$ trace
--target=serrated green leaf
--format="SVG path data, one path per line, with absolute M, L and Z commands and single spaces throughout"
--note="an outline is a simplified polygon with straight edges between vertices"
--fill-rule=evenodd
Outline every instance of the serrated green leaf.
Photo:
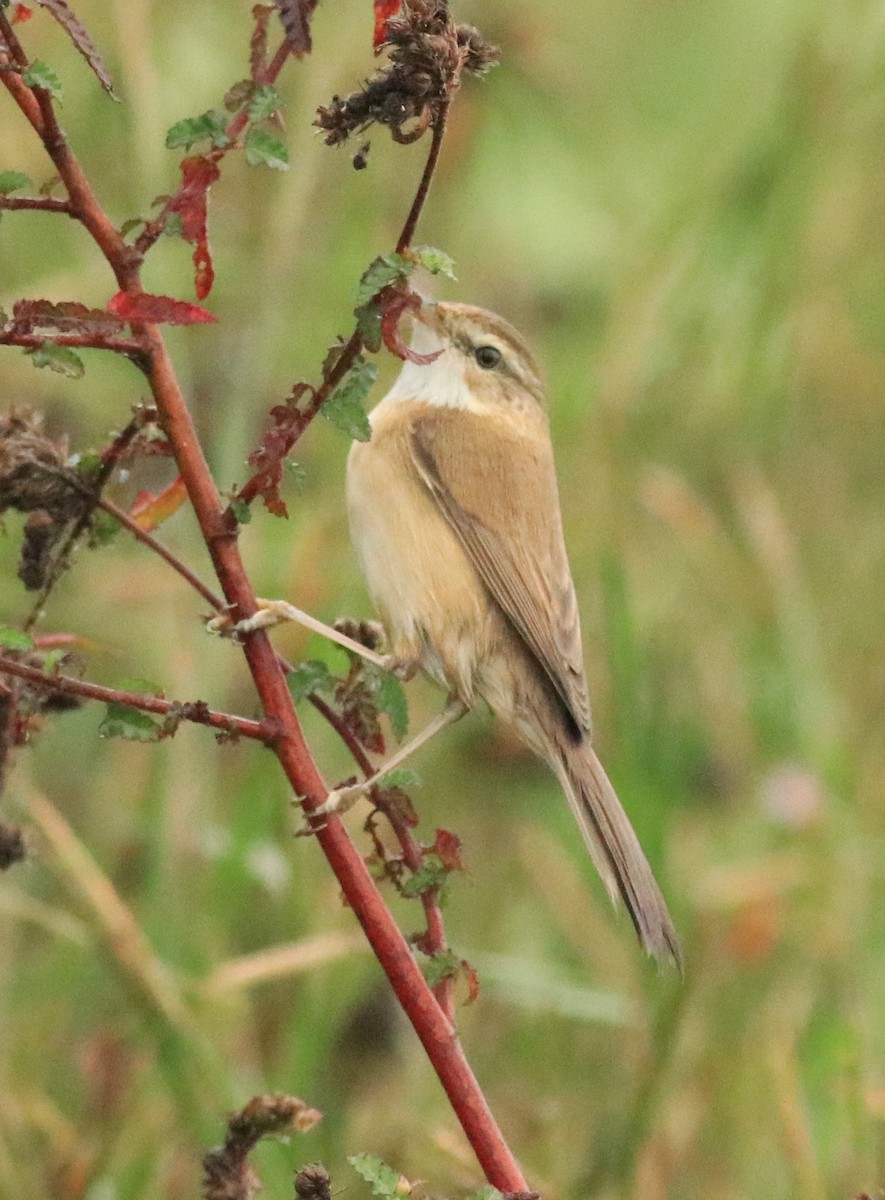
M 99 726 L 98 732 L 101 737 L 121 737 L 127 740 L 145 742 L 158 741 L 163 727 L 150 714 L 127 706 L 117 702 L 112 702 L 107 705 L 105 716 Z
M 372 353 L 376 353 L 381 349 L 382 341 L 382 312 L 378 303 L 373 299 L 353 310 L 357 320 L 357 330 L 360 335 L 367 350 Z
M 183 147 L 188 149 L 199 141 L 208 139 L 214 148 L 221 148 L 228 145 L 230 140 L 227 134 L 228 116 L 221 110 L 210 110 L 198 116 L 179 120 L 167 131 L 165 144 L 168 149 Z
M 266 130 L 252 126 L 245 137 L 245 153 L 247 162 L 251 166 L 263 165 L 278 170 L 287 170 L 289 165 L 288 151 L 284 143 L 277 137 Z
M 62 88 L 60 79 L 54 70 L 41 60 L 35 59 L 23 73 L 22 77 L 23 81 L 27 86 L 45 89 L 54 99 L 60 99 L 62 95 Z
M 348 1157 L 348 1161 L 359 1175 L 372 1186 L 372 1195 L 381 1197 L 394 1198 L 398 1195 L 397 1189 L 400 1183 L 401 1175 L 376 1156 L 368 1154 L 360 1154 Z
M 26 633 L 13 627 L 2 625 L 0 628 L 0 646 L 6 649 L 19 651 L 30 650 L 34 648 L 34 643 L 32 638 Z
M 294 668 L 287 676 L 287 682 L 291 695 L 296 702 L 300 701 L 313 692 L 320 691 L 330 691 L 335 685 L 335 681 L 326 664 L 318 660 L 306 660 Z
M 457 279 L 454 273 L 454 261 L 450 255 L 440 249 L 429 246 L 413 248 L 413 253 L 422 266 L 433 274 L 442 274 L 453 280 Z
M 402 740 L 408 731 L 409 718 L 407 701 L 405 692 L 399 679 L 393 674 L 383 674 L 379 681 L 375 698 L 377 707 L 389 716 L 394 734 L 398 740 Z
M 430 987 L 434 987 L 440 982 L 457 974 L 461 967 L 461 961 L 450 948 L 436 953 L 423 961 L 422 968 L 425 979 Z
M 252 511 L 249 504 L 233 496 L 229 501 L 229 507 L 239 525 L 245 525 L 251 522 L 252 516 Z
M 250 96 L 248 104 L 248 113 L 251 120 L 257 122 L 268 119 L 282 106 L 280 92 L 275 86 L 268 84 L 255 87 Z
M 360 279 L 355 298 L 355 306 L 358 308 L 370 301 L 383 289 L 399 279 L 408 277 L 414 268 L 414 263 L 399 254 L 392 253 L 376 258 L 368 267 Z
M 112 539 L 116 537 L 121 528 L 119 522 L 110 514 L 102 510 L 96 510 L 93 515 L 90 523 L 88 544 L 91 549 L 98 549 L 110 543 Z
M 30 178 L 25 174 L 15 171 L 2 171 L 0 174 L 0 195 L 7 195 L 15 191 L 20 190 L 30 185 Z
M 320 410 L 325 418 L 353 439 L 364 442 L 370 440 L 371 428 L 368 417 L 363 407 L 363 402 L 377 378 L 377 368 L 364 360 L 358 360 L 350 370 Z
M 48 368 L 55 372 L 74 379 L 82 378 L 85 372 L 85 367 L 79 356 L 68 347 L 59 345 L 48 340 L 42 343 L 40 347 L 27 352 L 34 366 L 40 368 Z
M 441 888 L 448 878 L 449 873 L 437 857 L 427 856 L 423 863 L 403 885 L 402 894 L 407 897 L 413 897 L 421 895 L 435 888 Z

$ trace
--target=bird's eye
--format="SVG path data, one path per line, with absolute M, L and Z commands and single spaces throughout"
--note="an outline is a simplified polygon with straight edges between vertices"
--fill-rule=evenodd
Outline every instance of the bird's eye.
M 474 358 L 480 368 L 484 370 L 492 370 L 499 366 L 502 360 L 502 356 L 501 352 L 497 347 L 490 345 L 480 345 L 474 351 Z

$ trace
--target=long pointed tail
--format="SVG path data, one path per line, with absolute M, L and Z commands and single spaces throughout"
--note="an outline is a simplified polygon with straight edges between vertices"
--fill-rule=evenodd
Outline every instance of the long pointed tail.
M 592 858 L 614 903 L 622 897 L 644 948 L 659 961 L 671 961 L 681 972 L 683 963 L 681 947 L 665 902 L 634 831 L 600 762 L 587 740 L 558 747 L 551 757 Z

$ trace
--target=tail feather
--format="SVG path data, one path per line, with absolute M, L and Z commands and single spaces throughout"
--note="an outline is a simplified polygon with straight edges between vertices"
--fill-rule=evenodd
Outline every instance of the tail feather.
M 630 822 L 597 756 L 587 741 L 583 740 L 557 749 L 554 764 L 591 856 L 613 901 L 623 899 L 644 948 L 660 962 L 671 961 L 681 972 L 683 967 L 681 946 L 665 902 Z

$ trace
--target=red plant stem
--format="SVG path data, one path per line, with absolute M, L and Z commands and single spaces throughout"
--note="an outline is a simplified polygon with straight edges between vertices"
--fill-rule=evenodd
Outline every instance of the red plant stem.
M 272 739 L 274 732 L 270 724 L 208 709 L 201 704 L 171 701 L 163 697 L 102 686 L 70 676 L 48 674 L 41 669 L 0 654 L 0 675 L 8 675 L 23 679 L 45 690 L 107 703 L 119 703 L 127 707 L 159 715 L 167 715 L 171 712 L 178 712 L 183 720 L 211 727 L 229 733 L 267 742 Z
M 349 727 L 322 698 L 313 693 L 307 697 L 311 703 L 337 733 L 367 779 L 374 774 L 373 766 Z M 427 924 L 427 940 L 431 953 L 439 953 L 448 949 L 445 927 L 439 903 L 439 888 L 434 888 L 421 892 L 421 898 Z M 392 827 L 403 852 L 403 860 L 412 872 L 416 872 L 423 864 L 422 848 L 406 822 L 396 810 L 385 806 L 382 811 Z M 434 993 L 448 1019 L 454 1021 L 454 980 L 447 976 L 434 987 Z
M 333 817 L 315 834 L 397 997 L 413 1025 L 490 1183 L 504 1192 L 527 1192 L 525 1180 L 497 1125 L 461 1047 L 456 1032 L 425 981 L 416 960 L 339 818 Z M 173 450 L 225 596 L 235 620 L 255 612 L 255 597 L 236 545 L 236 525 L 227 518 L 159 329 L 151 325 L 132 329 L 147 350 L 142 361 L 163 428 Z M 106 215 L 57 124 L 48 92 L 28 89 L 17 76 L 7 71 L 0 75 L 44 145 L 68 191 L 72 207 L 106 257 L 120 289 L 134 295 L 141 292 L 138 252 L 127 246 Z M 277 733 L 271 744 L 295 793 L 303 798 L 307 812 L 324 801 L 328 791 L 306 744 L 281 666 L 264 631 L 246 636 L 242 646 L 268 721 L 275 723 Z M 15 58 L 18 43 L 7 20 L 0 14 L 0 33 Z
M 426 202 L 432 180 L 435 173 L 445 132 L 450 101 L 446 100 L 439 108 L 433 125 L 431 145 L 422 176 L 411 207 L 396 245 L 396 253 L 401 254 L 411 245 L 421 213 Z

